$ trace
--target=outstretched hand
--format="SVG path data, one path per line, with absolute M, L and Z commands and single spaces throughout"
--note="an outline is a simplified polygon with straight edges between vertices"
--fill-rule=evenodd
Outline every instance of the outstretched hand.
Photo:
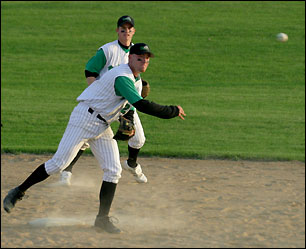
M 186 119 L 182 116 L 186 116 L 186 115 L 182 107 L 181 106 L 177 106 L 179 110 L 179 115 L 178 115 L 182 120 Z

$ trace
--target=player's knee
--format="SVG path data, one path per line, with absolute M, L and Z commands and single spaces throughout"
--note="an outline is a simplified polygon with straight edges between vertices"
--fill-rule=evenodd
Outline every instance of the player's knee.
M 140 149 L 145 143 L 145 141 L 146 139 L 144 135 L 142 136 L 138 136 L 134 139 L 130 139 L 128 143 L 130 147 L 137 149 Z
M 107 169 L 109 170 L 104 170 L 103 180 L 106 181 L 114 183 L 118 183 L 120 178 L 121 178 L 121 174 L 122 170 L 121 167 L 116 169 L 111 170 Z
M 48 175 L 52 175 L 57 173 L 63 170 L 66 166 L 66 164 L 59 162 L 58 162 L 52 158 L 53 159 L 48 160 L 45 164 L 45 169 Z
M 141 139 L 140 139 L 138 144 L 139 148 L 143 147 L 144 143 L 145 145 L 145 140 L 146 140 L 145 136 L 142 136 Z

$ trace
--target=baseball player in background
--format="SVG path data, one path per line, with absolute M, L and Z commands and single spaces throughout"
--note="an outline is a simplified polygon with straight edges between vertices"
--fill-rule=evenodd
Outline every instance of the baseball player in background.
M 116 31 L 118 34 L 118 40 L 106 44 L 100 47 L 97 52 L 96 55 L 91 58 L 86 65 L 85 74 L 88 85 L 98 79 L 109 70 L 123 63 L 127 63 L 130 49 L 132 43 L 132 39 L 135 33 L 134 21 L 132 17 L 126 15 L 119 18 L 117 22 L 117 27 Z M 135 134 L 128 142 L 128 158 L 122 167 L 134 175 L 135 178 L 138 183 L 146 183 L 147 179 L 142 170 L 141 165 L 137 163 L 138 154 L 145 141 L 144 131 L 140 120 L 135 108 L 132 108 L 134 125 L 135 125 Z M 89 145 L 86 142 L 81 148 L 77 155 L 68 167 L 61 172 L 60 181 L 61 185 L 71 185 L 72 170 L 73 166 Z M 122 110 L 122 114 L 126 113 L 130 110 L 130 106 L 128 105 Z M 139 84 L 137 89 L 140 94 L 142 90 L 142 84 Z
M 59 172 L 67 167 L 75 157 L 85 142 L 89 144 L 92 151 L 104 173 L 101 187 L 99 197 L 100 204 L 98 213 L 95 220 L 94 227 L 99 231 L 105 231 L 111 233 L 119 233 L 122 231 L 115 226 L 110 218 L 109 214 L 111 206 L 115 193 L 116 187 L 120 179 L 122 170 L 120 160 L 119 149 L 112 130 L 110 124 L 118 119 L 124 106 L 128 103 L 134 107 L 139 111 L 150 115 L 165 119 L 173 118 L 178 116 L 184 120 L 185 113 L 181 106 L 171 106 L 160 105 L 142 98 L 137 91 L 137 85 L 141 83 L 140 73 L 145 72 L 149 64 L 150 58 L 154 56 L 149 47 L 143 43 L 137 43 L 131 47 L 129 55 L 129 62 L 126 64 L 122 64 L 105 73 L 102 77 L 96 80 L 85 89 L 77 99 L 78 103 L 72 112 L 67 126 L 56 152 L 52 158 L 39 166 L 34 171 L 23 183 L 9 191 L 3 201 L 3 206 L 6 212 L 10 213 L 17 201 L 21 200 L 27 190 L 33 185 L 46 179 L 51 175 Z

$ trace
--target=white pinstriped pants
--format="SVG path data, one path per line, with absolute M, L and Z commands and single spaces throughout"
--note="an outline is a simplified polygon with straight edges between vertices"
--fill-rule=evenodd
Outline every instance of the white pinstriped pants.
M 129 138 L 128 145 L 131 147 L 137 149 L 139 149 L 144 145 L 145 141 L 145 137 L 143 128 L 139 117 L 136 111 L 136 109 L 134 113 L 134 118 L 135 134 L 130 140 Z
M 57 173 L 65 169 L 70 164 L 77 154 L 80 149 L 85 143 L 89 144 L 93 153 L 104 172 L 103 180 L 109 182 L 118 183 L 121 176 L 122 168 L 121 168 L 119 151 L 117 141 L 113 139 L 114 134 L 110 126 L 96 117 L 98 113 L 94 112 L 92 114 L 88 112 L 88 106 L 82 103 L 79 103 L 72 112 L 66 129 L 56 152 L 52 158 L 45 163 L 46 172 L 50 175 Z

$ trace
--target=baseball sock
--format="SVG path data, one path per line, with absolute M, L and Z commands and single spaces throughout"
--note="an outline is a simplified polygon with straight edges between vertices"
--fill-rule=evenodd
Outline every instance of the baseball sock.
M 108 216 L 112 202 L 114 197 L 117 184 L 115 183 L 103 181 L 101 187 L 99 198 L 100 202 L 99 211 L 97 216 Z
M 127 161 L 129 166 L 133 168 L 135 168 L 137 165 L 136 160 L 137 162 L 137 157 L 140 150 L 141 149 L 136 149 L 129 146 L 128 145 L 129 156 Z
M 67 168 L 66 167 L 64 171 L 67 171 L 72 172 L 73 165 L 74 165 L 82 154 L 83 154 L 84 150 L 79 150 L 79 151 L 76 156 Z
M 33 185 L 44 180 L 49 177 L 45 169 L 45 165 L 44 163 L 37 168 L 33 172 L 20 186 L 18 186 L 21 191 L 24 192 Z

